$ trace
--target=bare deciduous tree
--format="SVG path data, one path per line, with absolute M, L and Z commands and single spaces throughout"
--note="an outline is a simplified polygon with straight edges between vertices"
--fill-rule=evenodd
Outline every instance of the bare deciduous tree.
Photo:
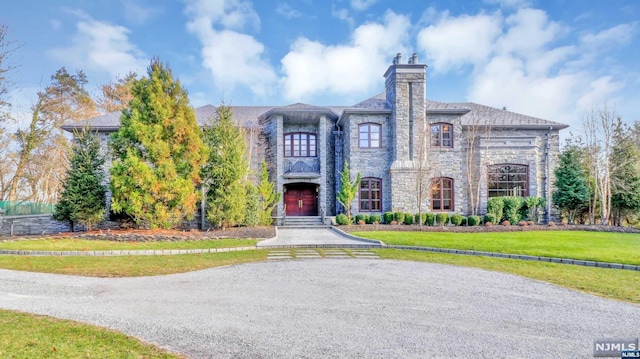
M 128 107 L 129 102 L 133 99 L 132 89 L 134 81 L 136 80 L 138 76 L 135 72 L 130 72 L 123 77 L 117 76 L 115 81 L 109 83 L 101 86 L 101 92 L 96 101 L 97 107 L 106 113 L 117 111 L 120 111 Z
M 462 139 L 465 149 L 465 160 L 467 192 L 470 213 L 473 215 L 479 215 L 480 198 L 481 182 L 487 171 L 488 148 L 492 132 L 492 121 L 487 117 L 489 112 L 477 109 L 465 116 L 466 123 L 463 128 Z M 483 142 L 485 147 L 483 149 Z

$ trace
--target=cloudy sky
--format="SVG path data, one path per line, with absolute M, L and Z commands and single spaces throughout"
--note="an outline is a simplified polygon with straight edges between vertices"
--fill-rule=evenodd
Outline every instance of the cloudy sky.
M 187 0 L 180 1 L 127 0 L 25 0 L 3 2 L 0 22 L 9 25 L 10 38 L 22 44 L 12 59 L 21 67 L 11 76 L 16 84 L 12 98 L 19 110 L 33 103 L 37 91 L 48 84 L 50 75 L 63 65 L 70 71 L 81 69 L 87 73 L 92 93 L 104 83 L 133 70 L 143 74 L 151 58 L 156 56 L 168 64 L 189 92 L 192 105 L 217 104 L 223 99 L 234 105 L 283 105 L 300 102 L 322 105 L 351 105 L 383 91 L 385 82 L 382 76 L 396 53 L 403 53 L 405 61 L 414 51 L 428 67 L 428 97 L 438 101 L 470 101 L 570 124 L 577 128 L 582 113 L 607 101 L 628 121 L 640 120 L 640 2 L 633 0 L 588 1 L 580 0 L 438 0 L 434 1 L 352 0 Z

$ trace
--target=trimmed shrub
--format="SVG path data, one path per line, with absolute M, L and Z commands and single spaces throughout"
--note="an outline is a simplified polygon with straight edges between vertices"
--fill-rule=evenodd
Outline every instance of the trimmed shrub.
M 394 213 L 392 212 L 385 212 L 383 215 L 384 223 L 387 224 L 391 224 L 391 223 L 394 219 Z
M 485 226 L 488 227 L 494 226 L 493 225 L 493 223 L 491 222 L 485 222 Z
M 468 217 L 468 225 L 471 226 L 476 226 L 481 223 L 481 219 L 479 216 L 473 215 Z
M 519 222 L 518 221 L 518 226 L 523 226 L 521 227 L 528 226 L 528 222 L 523 220 Z
M 535 222 L 533 221 L 529 221 L 526 223 L 530 226 L 536 225 L 535 224 Z
M 510 226 L 511 224 L 509 220 L 506 220 L 502 222 L 501 225 L 506 226 Z
M 503 217 L 504 203 L 504 197 L 493 197 L 488 199 L 487 206 L 487 213 L 493 214 L 495 220 L 491 221 L 494 224 L 500 221 Z
M 376 214 L 374 214 L 369 216 L 369 222 L 367 223 L 372 224 L 381 223 L 381 216 Z
M 392 225 L 397 225 L 398 223 L 398 222 L 394 220 L 389 223 Z
M 404 223 L 406 225 L 412 225 L 413 223 L 414 216 L 413 215 L 409 213 L 405 213 L 404 218 L 403 224 Z
M 369 217 L 369 215 L 365 214 L 357 214 L 355 218 L 355 223 L 359 223 L 361 221 L 368 223 Z
M 515 196 L 509 196 L 503 197 L 504 211 L 503 218 L 514 224 L 519 222 L 521 219 L 520 214 L 520 210 L 524 203 L 524 198 Z
M 445 225 L 449 218 L 449 217 L 448 213 L 437 213 L 436 216 L 436 220 L 437 224 L 441 226 Z
M 457 213 L 455 213 L 449 217 L 452 224 L 456 226 L 460 226 L 462 224 L 463 220 L 463 216 Z
M 347 218 L 346 214 L 342 213 L 341 213 L 336 216 L 336 223 L 339 225 L 345 225 L 349 224 L 348 218 Z
M 486 213 L 484 217 L 484 221 L 485 223 L 489 223 L 496 224 L 497 223 L 497 219 L 495 215 L 496 214 L 490 213 Z
M 404 223 L 404 219 L 405 215 L 403 212 L 394 212 L 394 220 L 399 223 Z
M 548 226 L 553 227 L 557 226 L 555 225 L 557 224 L 553 221 L 550 221 L 548 224 Z
M 425 220 L 424 224 L 428 225 L 429 226 L 434 226 L 435 222 L 435 214 L 433 213 L 426 213 L 425 216 Z
M 357 223 L 359 224 L 357 225 L 364 225 L 367 223 L 363 220 L 359 220 Z
M 419 218 L 419 214 L 415 214 L 414 217 L 414 223 L 419 224 L 425 224 L 426 220 L 426 213 L 422 213 L 421 216 L 423 217 Z

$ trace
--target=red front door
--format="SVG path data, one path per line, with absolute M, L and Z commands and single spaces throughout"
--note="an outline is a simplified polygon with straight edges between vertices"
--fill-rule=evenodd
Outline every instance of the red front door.
M 317 216 L 318 212 L 317 207 L 316 185 L 302 184 L 295 184 L 291 185 L 287 185 L 284 197 L 284 202 L 286 206 L 286 216 Z

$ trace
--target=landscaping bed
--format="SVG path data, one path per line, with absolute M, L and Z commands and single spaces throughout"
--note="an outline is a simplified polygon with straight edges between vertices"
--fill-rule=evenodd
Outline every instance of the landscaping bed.
M 14 237 L 0 237 L 0 241 L 7 240 L 35 239 L 50 238 L 71 238 L 122 241 L 140 242 L 163 241 L 187 241 L 207 239 L 266 239 L 274 237 L 276 232 L 274 226 L 263 226 L 259 227 L 237 227 L 220 230 L 201 231 L 197 230 L 184 231 L 155 229 L 119 229 L 99 230 L 79 232 L 65 232 L 53 235 L 41 236 L 43 235 Z
M 371 231 L 396 231 L 405 232 L 410 231 L 468 233 L 497 232 L 541 231 L 560 231 L 564 230 L 571 231 L 588 231 L 605 232 L 628 233 L 636 233 L 640 234 L 640 229 L 628 227 L 593 225 L 564 225 L 562 224 L 553 226 L 547 225 L 529 225 L 525 226 L 513 225 L 505 226 L 501 225 L 483 226 L 425 226 L 411 225 L 366 224 L 362 225 L 344 225 L 336 227 L 346 232 Z

